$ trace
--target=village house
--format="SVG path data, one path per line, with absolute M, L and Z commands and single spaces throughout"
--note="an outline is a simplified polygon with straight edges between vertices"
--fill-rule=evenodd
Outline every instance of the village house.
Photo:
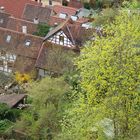
M 57 73 L 57 69 L 53 66 L 48 65 L 48 60 L 46 60 L 49 52 L 48 50 L 53 46 L 57 48 L 61 48 L 65 50 L 72 50 L 79 53 L 81 48 L 87 40 L 93 39 L 93 32 L 97 31 L 90 26 L 89 18 L 84 17 L 80 16 L 78 18 L 79 10 L 80 9 L 58 5 L 48 6 L 41 6 L 40 1 L 33 1 L 33 3 L 25 3 L 28 2 L 24 0 L 24 10 L 22 10 L 20 17 L 16 15 L 16 16 L 9 10 L 9 13 L 7 12 L 8 10 L 4 9 L 0 12 L 0 35 L 1 33 L 0 40 L 0 71 L 3 71 L 5 73 L 9 73 L 18 71 L 21 73 L 31 73 L 32 71 L 36 71 L 39 77 L 44 77 L 49 70 L 53 67 L 53 72 Z M 40 37 L 33 35 L 37 30 L 38 24 L 48 24 L 51 28 L 48 34 L 46 34 L 45 38 Z
M 26 34 L 19 32 L 3 28 L 0 27 L 0 71 L 4 72 L 5 73 L 9 73 L 18 71 L 22 73 L 30 73 L 35 70 L 35 65 L 39 50 L 42 44 L 43 38 L 35 36 L 28 34 Z
M 71 48 L 80 48 L 85 42 L 93 37 L 93 33 L 95 30 L 91 28 L 87 28 L 80 26 L 82 25 L 75 24 L 75 22 L 70 19 L 62 23 L 53 29 L 48 33 L 44 39 L 44 41 L 46 41 L 56 44 L 64 46 Z
M 22 16 L 23 19 L 26 20 L 33 22 L 35 21 L 39 23 L 44 24 L 44 23 L 49 25 L 52 26 L 56 26 L 70 18 L 74 21 L 78 22 L 76 23 L 78 24 L 82 24 L 89 21 L 89 18 L 86 18 L 89 16 L 82 15 L 82 13 L 83 9 L 80 9 L 80 10 L 76 8 L 68 7 L 60 5 L 48 6 L 44 6 L 46 7 L 36 5 L 26 4 L 25 9 Z

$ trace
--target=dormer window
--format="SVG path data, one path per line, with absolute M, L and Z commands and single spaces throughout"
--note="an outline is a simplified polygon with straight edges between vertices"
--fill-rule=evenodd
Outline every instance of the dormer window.
M 59 18 L 66 19 L 67 18 L 67 14 L 63 13 L 60 13 L 59 16 Z
M 77 21 L 78 19 L 78 17 L 76 16 L 71 16 L 71 18 L 73 21 Z
M 7 35 L 6 40 L 6 41 L 8 44 L 11 40 L 11 35 Z
M 31 41 L 30 40 L 26 40 L 25 45 L 27 47 L 29 47 L 31 43 Z
M 27 26 L 22 26 L 22 32 L 25 34 L 27 34 Z
M 4 19 L 0 19 L 0 24 L 3 24 L 4 23 Z
M 39 20 L 36 16 L 33 21 L 34 21 L 34 24 L 39 24 Z

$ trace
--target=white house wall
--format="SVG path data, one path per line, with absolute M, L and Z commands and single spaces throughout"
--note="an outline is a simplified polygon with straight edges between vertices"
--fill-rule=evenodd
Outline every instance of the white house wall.
M 71 42 L 69 38 L 65 35 L 63 31 L 61 31 L 55 34 L 55 35 L 50 38 L 49 38 L 48 42 L 49 41 L 56 44 L 65 46 L 70 47 L 74 47 L 73 43 Z M 64 41 L 60 41 L 60 36 L 63 36 L 64 37 Z
M 2 54 L 4 53 L 0 52 L 0 71 L 6 72 L 7 73 L 11 73 L 13 68 L 14 67 L 11 67 L 13 66 L 16 59 L 16 55 L 8 53 Z M 8 65 L 9 63 L 13 65 L 12 66 L 11 65 Z

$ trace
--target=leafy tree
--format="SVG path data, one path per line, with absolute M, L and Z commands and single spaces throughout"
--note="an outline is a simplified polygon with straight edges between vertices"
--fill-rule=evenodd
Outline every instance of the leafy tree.
M 94 23 L 96 26 L 104 25 L 108 23 L 113 22 L 118 13 L 118 10 L 114 8 L 107 8 L 103 10 L 99 13 L 100 14 L 96 16 L 96 19 Z
M 9 119 L 7 120 L 15 122 L 16 120 L 20 115 L 21 111 L 16 109 L 11 109 L 5 104 L 0 104 L 0 120 Z
M 15 129 L 19 130 L 26 133 L 31 139 L 33 139 L 38 140 L 38 139 L 42 140 L 47 139 L 45 140 L 50 140 L 61 130 L 60 127 L 60 119 L 63 113 L 63 109 L 66 107 L 65 103 L 67 99 L 67 97 L 66 95 L 71 91 L 69 88 L 69 87 L 63 78 L 49 78 L 49 77 L 44 79 L 39 82 L 34 82 L 31 88 L 30 90 L 29 88 L 29 96 L 31 96 L 33 101 L 31 105 L 31 108 L 24 113 L 23 114 L 21 118 L 22 119 L 17 122 Z
M 6 130 L 7 132 L 9 128 L 13 126 L 13 123 L 10 121 L 6 119 L 4 120 L 0 120 L 0 136 L 4 135 L 5 133 L 6 135 Z
M 69 109 L 66 113 L 67 114 L 62 123 L 62 132 L 59 139 L 65 139 L 70 140 L 74 139 L 78 140 L 101 139 L 137 139 L 135 138 L 138 134 L 140 129 L 139 126 L 140 120 L 139 116 L 140 108 L 140 58 L 140 25 L 139 23 L 140 17 L 138 13 L 128 13 L 123 11 L 116 18 L 114 22 L 110 24 L 105 27 L 105 31 L 107 35 L 105 38 L 100 38 L 96 37 L 96 40 L 82 50 L 82 54 L 77 62 L 78 67 L 81 72 L 81 83 L 82 91 L 84 91 L 80 96 L 78 101 L 73 103 L 73 107 Z
M 45 62 L 46 60 L 46 68 L 48 72 L 48 74 L 51 76 L 55 76 L 53 75 L 59 76 L 65 73 L 69 73 L 73 71 L 74 69 L 74 65 L 73 61 L 74 57 L 78 56 L 74 52 L 74 51 L 57 45 L 57 46 L 54 44 L 47 44 L 48 48 L 47 51 L 47 55 L 45 55 L 44 60 Z

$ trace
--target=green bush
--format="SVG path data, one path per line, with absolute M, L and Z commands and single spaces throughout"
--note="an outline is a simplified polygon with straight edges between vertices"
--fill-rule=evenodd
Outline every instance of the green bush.
M 90 3 L 86 2 L 84 4 L 84 8 L 89 9 L 91 9 Z
M 9 129 L 13 124 L 12 122 L 6 119 L 4 120 L 0 120 L 0 135 L 5 133 L 5 131 Z
M 45 37 L 49 31 L 50 29 L 50 27 L 46 24 L 38 24 L 37 30 L 38 31 L 32 34 L 39 36 L 44 37 Z
M 18 117 L 20 116 L 21 110 L 15 109 L 11 109 L 5 104 L 0 104 L 0 120 L 9 119 L 7 120 L 15 122 Z

